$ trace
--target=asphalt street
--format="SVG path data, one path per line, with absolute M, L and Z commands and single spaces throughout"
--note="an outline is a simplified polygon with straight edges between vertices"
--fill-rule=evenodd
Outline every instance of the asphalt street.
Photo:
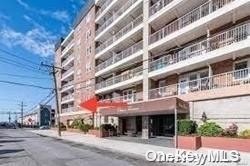
M 161 165 L 146 161 L 141 158 L 137 158 L 134 156 L 122 154 L 117 153 L 77 144 L 56 139 L 47 137 L 42 137 L 35 134 L 31 133 L 26 130 L 16 129 L 12 129 L 8 130 L 4 129 L 0 129 L 0 166 L 103 166 L 134 166 Z

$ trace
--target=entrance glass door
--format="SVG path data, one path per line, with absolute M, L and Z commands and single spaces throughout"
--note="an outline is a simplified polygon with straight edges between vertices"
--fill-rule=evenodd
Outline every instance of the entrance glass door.
M 179 85 L 179 94 L 187 94 L 188 92 L 189 87 L 188 82 L 188 78 L 182 78 L 181 80 L 180 78 Z
M 153 134 L 153 136 L 163 136 L 172 137 L 174 134 L 174 115 L 154 115 L 156 116 L 151 116 L 151 121 L 152 121 L 151 125 L 151 129 Z

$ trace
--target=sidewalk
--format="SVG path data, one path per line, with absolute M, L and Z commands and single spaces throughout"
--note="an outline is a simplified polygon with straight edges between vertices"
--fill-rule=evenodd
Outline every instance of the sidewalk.
M 66 132 L 62 132 L 62 136 L 60 138 L 64 140 L 83 144 L 88 146 L 92 146 L 98 148 L 112 151 L 116 152 L 125 153 L 138 156 L 138 157 L 146 159 L 145 158 L 145 154 L 148 150 L 152 150 L 156 152 L 161 151 L 165 153 L 175 153 L 176 149 L 159 146 L 145 144 L 137 143 L 122 141 L 99 138 L 95 137 L 95 136 L 78 133 L 69 132 L 65 131 Z M 241 161 L 238 163 L 210 163 L 204 164 L 209 166 L 214 165 L 231 165 L 246 165 L 246 166 L 250 165 L 250 153 L 246 153 L 240 152 L 241 157 Z M 59 138 L 56 130 L 31 130 L 31 132 L 41 135 L 47 136 L 55 138 Z M 197 153 L 208 153 L 208 151 L 213 149 L 204 148 L 202 148 L 197 151 Z M 250 149 L 250 144 L 249 147 Z

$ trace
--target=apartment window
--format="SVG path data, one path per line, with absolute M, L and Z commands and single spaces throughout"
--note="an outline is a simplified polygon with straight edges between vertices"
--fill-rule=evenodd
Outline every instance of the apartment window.
M 86 70 L 87 72 L 91 71 L 91 66 L 90 62 L 88 63 L 86 63 Z
M 86 56 L 89 56 L 90 55 L 92 51 L 92 47 L 90 46 L 86 48 Z
M 179 80 L 180 85 L 179 94 L 185 94 L 189 92 L 198 91 L 200 89 L 207 89 L 209 85 L 209 81 L 208 77 L 209 73 L 208 70 L 204 70 L 202 71 L 195 72 L 185 75 L 183 75 Z
M 247 68 L 248 68 L 248 61 L 243 61 L 241 62 L 235 63 L 235 67 L 234 65 L 235 70 L 241 70 Z
M 88 40 L 91 36 L 91 30 L 88 30 L 86 33 L 86 40 Z
M 234 73 L 234 79 L 243 79 L 248 78 L 250 77 L 249 73 L 250 74 L 248 69 L 246 68 L 248 68 L 250 63 L 249 61 L 250 59 L 246 60 L 240 61 L 234 63 L 234 68 L 235 72 Z
M 134 101 L 135 96 L 134 93 L 135 95 L 135 90 L 131 89 L 123 91 L 123 100 L 126 101 Z

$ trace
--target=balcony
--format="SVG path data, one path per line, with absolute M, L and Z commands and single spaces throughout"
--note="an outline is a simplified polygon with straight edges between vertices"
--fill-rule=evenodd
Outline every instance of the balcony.
M 184 62 L 192 58 L 202 56 L 199 60 L 204 61 L 207 59 L 205 58 L 209 58 L 208 53 L 212 53 L 211 52 L 239 42 L 249 39 L 250 31 L 250 23 L 246 23 L 246 24 L 238 26 L 207 39 L 184 48 L 176 53 L 169 55 L 164 56 L 150 63 L 150 68 L 149 70 L 150 72 L 165 68 L 169 66 L 174 65 L 181 62 Z M 228 54 L 228 52 L 223 52 L 220 54 Z M 221 56 L 218 53 L 217 56 Z M 189 62 L 187 65 L 191 65 Z M 235 47 L 231 46 L 233 47 L 231 48 L 237 48 Z M 226 50 L 230 51 L 229 49 Z
M 63 85 L 62 88 L 61 93 L 74 88 L 74 81 L 72 81 L 74 80 L 70 81 Z
M 130 0 L 116 12 L 106 21 L 98 28 L 96 32 L 96 36 L 97 36 L 111 24 L 116 20 L 123 14 L 124 14 L 126 10 L 134 4 L 136 4 L 134 3 L 138 0 Z
M 96 12 L 96 18 L 98 18 L 105 9 L 111 4 L 113 0 L 106 0 L 99 10 Z
M 62 80 L 63 80 L 69 76 L 73 74 L 74 74 L 74 66 L 70 67 L 67 71 L 62 74 Z
M 127 95 L 116 97 L 108 99 L 100 100 L 102 103 L 107 103 L 118 102 L 122 102 L 130 104 L 133 103 L 141 101 L 143 101 L 143 93 L 141 92 L 137 92 L 139 93 L 135 93 Z
M 160 0 L 157 2 L 149 8 L 149 16 L 151 16 L 158 12 L 163 8 L 172 2 L 174 0 Z
M 74 60 L 74 55 L 71 54 L 71 55 L 67 57 L 67 59 L 62 62 L 62 67 L 64 67 L 68 65 L 68 64 Z
M 62 104 L 65 103 L 69 102 L 74 101 L 74 95 L 73 94 L 69 94 L 69 95 L 62 97 L 62 103 L 61 101 Z
M 122 28 L 122 29 L 109 39 L 103 43 L 98 47 L 96 49 L 96 54 L 100 53 L 102 51 L 113 44 L 113 43 L 127 34 L 143 22 L 143 17 L 142 15 L 138 17 L 137 17 L 134 21 L 130 23 L 126 26 Z
M 150 44 L 152 44 L 156 42 L 177 31 L 189 25 L 214 12 L 230 3 L 234 1 L 235 0 L 213 0 L 207 2 L 195 9 L 176 20 L 166 26 L 165 27 L 150 35 L 150 39 L 149 40 Z
M 97 90 L 112 86 L 113 85 L 129 80 L 137 77 L 142 75 L 143 71 L 143 67 L 141 66 L 134 69 L 130 70 L 129 70 L 121 74 L 110 78 L 102 82 L 96 84 L 96 88 Z
M 70 108 L 66 108 L 62 109 L 62 113 L 73 112 L 74 111 L 74 107 L 68 107 Z
M 74 41 L 71 41 L 62 51 L 62 56 L 60 57 L 63 57 L 70 51 L 74 52 L 73 51 L 74 45 Z
M 113 54 L 112 57 L 111 57 L 102 63 L 97 66 L 96 68 L 96 72 L 98 72 L 104 69 L 105 69 L 110 66 L 125 59 L 125 58 L 129 57 L 134 54 L 141 50 L 142 50 L 143 46 L 143 42 L 141 41 L 137 43 L 128 48 L 117 54 Z
M 149 98 L 152 99 L 162 98 L 174 96 L 178 95 L 182 95 L 196 92 L 205 91 L 224 88 L 234 87 L 247 84 L 250 85 L 250 68 L 246 68 L 246 69 L 232 71 L 227 73 L 220 74 L 191 81 L 185 82 L 180 83 L 167 86 L 149 90 Z

